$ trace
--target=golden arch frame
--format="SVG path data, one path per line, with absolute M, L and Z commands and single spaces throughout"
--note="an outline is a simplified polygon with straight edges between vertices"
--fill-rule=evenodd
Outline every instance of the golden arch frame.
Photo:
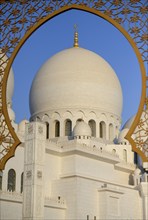
M 13 156 L 16 148 L 20 143 L 20 141 L 11 125 L 7 110 L 6 99 L 6 85 L 9 72 L 14 59 L 21 47 L 33 32 L 39 28 L 43 24 L 54 17 L 62 13 L 72 9 L 76 9 L 85 11 L 96 15 L 104 19 L 116 27 L 127 39 L 133 48 L 138 60 L 140 67 L 142 79 L 142 90 L 140 103 L 137 115 L 126 137 L 132 145 L 132 149 L 139 154 L 144 162 L 148 161 L 147 155 L 148 149 L 143 147 L 146 143 L 145 138 L 148 134 L 148 128 L 144 126 L 148 124 L 148 98 L 146 94 L 147 87 L 146 84 L 148 79 L 144 65 L 146 61 L 146 50 L 139 43 L 139 35 L 143 42 L 147 41 L 147 37 L 143 31 L 143 34 L 139 34 L 137 39 L 137 28 L 134 26 L 130 28 L 131 36 L 128 32 L 129 28 L 123 28 L 127 21 L 135 24 L 137 15 L 133 14 L 132 9 L 138 9 L 142 16 L 146 17 L 147 8 L 143 2 L 139 0 L 130 0 L 129 4 L 125 4 L 125 1 L 119 0 L 114 0 L 106 3 L 100 0 L 98 1 L 69 0 L 61 1 L 35 1 L 31 0 L 28 4 L 26 0 L 17 0 L 19 1 L 12 0 L 7 4 L 5 0 L 1 0 L 2 9 L 0 12 L 4 16 L 3 25 L 4 35 L 1 42 L 3 44 L 0 52 L 2 57 L 7 55 L 8 59 L 0 66 L 3 66 L 5 62 L 7 67 L 1 68 L 0 77 L 0 170 L 4 169 L 7 160 Z M 25 16 L 23 15 L 18 17 L 19 9 L 23 9 Z M 125 19 L 129 13 L 130 9 L 133 15 L 129 18 Z M 138 134 L 138 138 L 133 139 L 132 134 Z M 144 20 L 141 25 L 141 30 L 146 23 Z M 12 16 L 12 20 L 15 19 L 15 24 L 8 18 Z M 6 13 L 8 5 L 9 3 L 9 8 Z M 37 13 L 39 9 L 41 13 Z M 25 25 L 29 22 L 29 26 Z M 6 30 L 10 28 L 10 31 Z

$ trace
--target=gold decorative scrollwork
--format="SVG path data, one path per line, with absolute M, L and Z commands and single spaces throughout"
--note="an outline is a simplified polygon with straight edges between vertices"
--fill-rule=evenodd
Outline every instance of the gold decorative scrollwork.
M 130 42 L 136 51 L 141 68 L 142 80 L 143 84 L 141 101 L 137 115 L 135 120 L 127 136 L 128 139 L 133 146 L 133 150 L 140 154 L 144 162 L 147 161 L 148 153 L 148 142 L 147 138 L 148 134 L 148 98 L 147 94 L 148 86 L 148 76 L 143 65 L 147 63 L 147 45 L 148 41 L 147 24 L 147 13 L 148 9 L 147 0 L 112 0 L 108 1 L 102 0 L 28 0 L 0 0 L 0 17 L 1 21 L 0 30 L 1 34 L 0 43 L 0 54 L 1 58 L 0 77 L 0 170 L 4 169 L 5 164 L 8 159 L 13 156 L 15 149 L 20 142 L 11 125 L 8 115 L 6 101 L 6 83 L 11 65 L 17 53 L 27 38 L 42 24 L 53 17 L 67 10 L 76 9 L 87 11 L 95 14 L 104 18 L 114 25 L 119 29 L 123 29 L 125 31 L 125 35 L 129 41 L 133 40 L 134 44 Z M 3 58 L 7 56 L 7 60 Z

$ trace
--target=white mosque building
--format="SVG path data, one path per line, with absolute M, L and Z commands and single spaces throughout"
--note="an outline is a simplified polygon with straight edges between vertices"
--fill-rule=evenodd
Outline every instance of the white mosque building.
M 135 155 L 128 141 L 124 138 L 130 127 L 133 119 L 129 119 L 121 131 L 122 91 L 120 83 L 116 74 L 110 65 L 99 55 L 89 50 L 79 47 L 78 42 L 78 33 L 75 31 L 74 45 L 72 48 L 63 50 L 47 60 L 43 65 L 34 78 L 30 92 L 30 110 L 31 116 L 30 121 L 24 120 L 17 124 L 15 122 L 15 114 L 12 109 L 13 79 L 13 73 L 11 69 L 7 87 L 7 100 L 9 116 L 16 133 L 22 142 L 16 149 L 15 156 L 7 162 L 2 176 L 0 176 L 0 220 L 7 220 L 91 220 L 130 219 L 135 220 L 148 219 L 148 175 L 146 170 L 139 165 L 135 159 Z

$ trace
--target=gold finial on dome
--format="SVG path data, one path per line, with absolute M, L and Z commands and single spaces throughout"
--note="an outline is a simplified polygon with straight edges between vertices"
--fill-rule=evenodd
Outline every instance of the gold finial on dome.
M 74 45 L 73 46 L 77 48 L 79 47 L 78 40 L 78 27 L 75 23 L 74 27 L 75 31 L 74 36 Z

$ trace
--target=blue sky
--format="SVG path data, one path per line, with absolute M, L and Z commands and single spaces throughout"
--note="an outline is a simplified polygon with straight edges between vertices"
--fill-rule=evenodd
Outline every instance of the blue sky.
M 60 51 L 73 46 L 74 24 L 78 24 L 79 40 L 79 46 L 95 52 L 104 58 L 114 69 L 120 81 L 122 87 L 124 104 L 123 108 L 122 119 L 123 124 L 132 116 L 136 113 L 139 105 L 141 94 L 141 75 L 139 65 L 135 54 L 131 46 L 122 34 L 113 26 L 106 21 L 99 17 L 86 12 L 75 10 L 71 10 L 55 17 L 43 25 L 36 31 L 32 35 L 25 43 L 20 50 L 14 61 L 13 66 L 15 81 L 13 101 L 13 106 L 16 116 L 16 122 L 19 122 L 25 118 L 29 119 L 30 115 L 29 108 L 29 93 L 32 81 L 35 75 L 39 69 L 49 57 Z

